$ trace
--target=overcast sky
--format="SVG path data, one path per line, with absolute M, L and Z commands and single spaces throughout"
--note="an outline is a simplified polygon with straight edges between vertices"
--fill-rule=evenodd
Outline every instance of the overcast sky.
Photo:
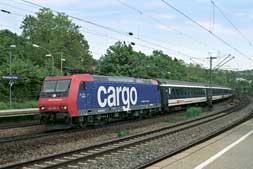
M 214 56 L 218 55 L 220 57 L 213 63 L 216 64 L 229 54 L 236 57 L 222 68 L 227 69 L 241 70 L 246 69 L 253 69 L 253 0 L 247 0 L 242 1 L 234 0 L 214 0 L 215 3 L 236 27 L 238 32 L 232 26 L 219 12 L 216 7 L 213 13 L 213 7 L 209 0 L 168 0 L 166 1 L 179 9 L 209 30 L 230 44 L 232 48 L 217 40 L 207 32 L 203 30 L 166 5 L 161 0 L 63 0 L 27 0 L 62 12 L 64 12 L 69 15 L 81 18 L 104 26 L 109 27 L 121 32 L 133 32 L 135 37 L 126 36 L 100 28 L 90 24 L 73 19 L 74 22 L 82 27 L 80 30 L 85 36 L 89 43 L 91 52 L 96 59 L 105 53 L 107 48 L 118 40 L 124 40 L 128 42 L 135 42 L 135 50 L 149 54 L 155 49 L 159 49 L 172 56 L 183 60 L 188 63 L 199 63 L 206 67 L 209 65 L 207 58 L 209 54 Z M 13 14 L 0 13 L 0 29 L 7 29 L 21 34 L 20 25 L 26 14 L 34 14 L 39 8 L 27 4 L 20 0 L 0 0 L 0 9 L 10 10 Z M 131 9 L 119 2 L 126 3 L 136 9 Z M 214 22 L 210 21 L 215 15 Z M 141 13 L 136 10 L 143 11 Z

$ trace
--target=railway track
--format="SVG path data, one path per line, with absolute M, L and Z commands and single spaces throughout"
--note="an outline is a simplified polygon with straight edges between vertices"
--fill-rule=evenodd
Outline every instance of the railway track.
M 131 151 L 136 148 L 140 145 L 144 145 L 159 140 L 163 139 L 169 136 L 180 132 L 203 124 L 208 123 L 227 116 L 234 112 L 240 110 L 246 105 L 244 104 L 237 106 L 209 115 L 178 123 L 174 125 L 151 131 L 122 138 L 121 139 L 117 139 L 99 144 L 89 147 L 76 150 L 69 152 L 53 155 L 34 160 L 29 161 L 15 164 L 7 166 L 0 167 L 0 169 L 17 169 L 21 168 L 25 169 L 32 169 L 45 168 L 49 169 L 56 168 L 79 168 L 85 167 L 89 163 L 95 161 L 99 159 L 103 159 L 103 156 L 107 156 L 114 153 L 122 153 Z M 149 165 L 150 164 L 139 165 L 139 169 Z
M 237 121 L 231 125 L 226 127 L 222 128 L 214 133 L 209 134 L 203 138 L 199 139 L 198 139 L 190 144 L 179 148 L 158 158 L 142 164 L 134 168 L 137 169 L 143 169 L 153 165 L 154 164 L 166 159 L 184 151 L 194 146 L 204 142 L 229 130 L 237 126 L 242 123 L 247 121 L 253 118 L 253 112 L 250 113 L 252 114 L 244 118 Z
M 49 130 L 47 131 L 34 134 L 29 134 L 13 136 L 4 137 L 0 138 L 0 143 L 4 143 L 20 141 L 28 140 L 38 138 L 63 134 L 74 132 L 77 132 L 85 130 L 90 130 L 95 129 L 100 127 L 98 126 L 88 126 L 88 128 L 84 129 L 77 129 L 59 130 Z M 129 123 L 129 121 L 119 121 L 110 124 L 104 127 L 109 127 L 115 125 L 125 123 Z M 16 128 L 18 127 L 18 125 L 14 126 L 3 126 L 3 129 Z M 212 114 L 214 114 L 221 113 L 228 110 L 229 109 L 224 109 L 219 111 L 218 111 Z M 141 119 L 135 119 L 130 122 L 137 122 Z M 160 115 L 164 115 L 166 114 L 162 114 Z M 1 127 L 0 125 L 0 129 L 2 129 Z M 22 127 L 21 125 L 20 127 Z
M 35 121 L 33 122 L 26 122 L 18 124 L 6 124 L 0 125 L 0 130 L 9 129 L 11 129 L 23 127 L 27 127 L 40 125 L 40 122 L 39 121 Z

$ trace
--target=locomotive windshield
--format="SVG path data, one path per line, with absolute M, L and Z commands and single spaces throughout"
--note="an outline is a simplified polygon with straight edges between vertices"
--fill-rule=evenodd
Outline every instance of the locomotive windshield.
M 69 86 L 70 82 L 70 80 L 47 80 L 49 81 L 45 81 L 44 84 L 42 92 L 48 93 L 51 92 L 64 92 L 68 91 Z
M 60 96 L 67 96 L 70 84 L 70 81 L 72 80 L 47 80 L 45 81 L 44 82 L 43 87 L 41 93 L 41 97 L 47 97 L 47 94 L 52 93 L 60 94 L 61 93 L 61 95 L 59 95 Z M 57 96 L 58 97 L 58 94 Z

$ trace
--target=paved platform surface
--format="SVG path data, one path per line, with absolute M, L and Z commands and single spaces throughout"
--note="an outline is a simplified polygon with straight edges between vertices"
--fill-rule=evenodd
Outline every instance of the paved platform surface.
M 251 120 L 244 123 L 239 126 L 208 141 L 204 143 L 200 144 L 177 155 L 160 162 L 148 168 L 149 169 L 253 169 L 253 118 Z
M 39 112 L 38 108 L 29 108 L 25 109 L 16 109 L 4 110 L 0 110 L 0 117 L 7 117 L 18 116 L 31 115 L 35 115 L 39 113 Z

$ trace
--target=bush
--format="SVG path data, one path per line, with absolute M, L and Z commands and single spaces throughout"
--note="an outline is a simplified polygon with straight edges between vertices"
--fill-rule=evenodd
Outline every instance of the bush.
M 188 118 L 193 117 L 199 116 L 202 111 L 203 110 L 199 107 L 191 107 L 187 109 L 186 113 L 187 117 L 190 117 Z
M 0 102 L 0 110 L 8 109 L 9 108 L 9 104 L 2 102 Z
M 12 109 L 16 109 L 31 108 L 36 108 L 38 103 L 38 101 L 27 101 L 25 102 L 13 102 L 12 105 Z M 0 102 L 0 110 L 9 109 L 9 101 L 8 103 L 6 102 Z
M 27 101 L 25 102 L 17 102 L 13 103 L 12 108 L 16 109 L 29 108 L 36 108 L 37 106 L 38 101 Z
M 118 133 L 117 131 L 117 137 L 119 138 L 124 137 L 128 135 L 128 132 L 123 131 L 119 131 Z

